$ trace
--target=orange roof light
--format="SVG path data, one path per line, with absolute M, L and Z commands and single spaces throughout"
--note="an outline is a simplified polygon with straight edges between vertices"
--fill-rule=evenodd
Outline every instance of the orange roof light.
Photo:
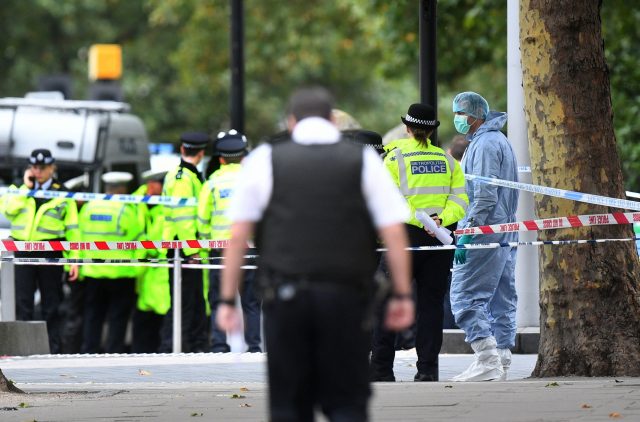
M 120 45 L 116 44 L 93 44 L 89 50 L 89 77 L 91 81 L 100 80 L 116 80 L 120 78 L 122 74 L 122 49 Z

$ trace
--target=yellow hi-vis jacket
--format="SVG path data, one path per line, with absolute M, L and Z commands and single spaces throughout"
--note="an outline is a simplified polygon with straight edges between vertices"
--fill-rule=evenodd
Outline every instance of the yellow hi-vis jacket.
M 80 211 L 80 228 L 82 241 L 134 241 L 141 240 L 144 235 L 144 221 L 141 217 L 135 204 L 99 200 L 86 203 Z M 124 265 L 87 265 L 82 267 L 82 275 L 87 277 L 112 279 L 119 278 L 136 278 L 138 271 L 136 266 L 128 266 Z M 139 259 L 142 252 L 138 250 L 112 250 L 110 251 L 82 251 L 82 258 L 111 259 Z
M 222 165 L 220 169 L 214 172 L 203 186 L 200 192 L 198 203 L 198 231 L 201 239 L 227 240 L 231 238 L 230 228 L 231 222 L 225 215 L 232 193 L 237 181 L 241 168 L 240 164 L 232 163 Z
M 431 144 L 430 139 L 426 146 L 413 139 L 404 139 L 393 142 L 384 159 L 384 163 L 390 174 L 409 204 L 411 211 L 411 216 L 407 223 L 423 228 L 423 224 L 418 221 L 415 216 L 416 211 L 425 211 L 428 215 L 437 214 L 441 221 L 442 226 L 447 226 L 461 220 L 464 216 L 469 203 L 465 188 L 465 178 L 459 163 L 442 149 Z
M 157 314 L 165 315 L 171 306 L 171 301 L 169 281 L 169 273 L 166 268 L 162 267 L 143 266 L 139 268 L 136 287 L 137 295 L 137 309 L 146 312 L 152 311 Z M 155 241 L 162 240 L 164 219 L 163 214 L 163 205 L 150 206 L 144 203 L 138 205 L 138 213 L 145 218 L 145 239 Z M 146 257 L 164 259 L 167 255 L 167 250 L 160 250 L 151 249 L 143 251 Z M 135 195 L 147 195 L 147 186 L 143 185 L 132 194 Z
M 164 205 L 164 214 L 165 222 L 163 232 L 163 240 L 192 240 L 197 239 L 197 206 Z M 202 187 L 202 183 L 198 175 L 182 164 L 166 174 L 163 189 L 163 196 L 180 197 L 198 197 Z M 183 253 L 187 256 L 195 254 L 199 252 L 200 248 L 185 248 Z
M 16 240 L 23 241 L 38 241 L 58 239 L 65 239 L 69 241 L 79 241 L 78 218 L 78 213 L 75 201 L 69 199 L 57 198 L 47 200 L 36 208 L 36 198 L 16 195 L 5 195 L 2 199 L 2 211 L 11 224 L 11 237 Z M 54 180 L 51 185 L 51 190 L 60 190 L 60 185 Z M 68 258 L 78 258 L 78 251 L 69 251 Z M 27 186 L 23 185 L 19 189 L 29 190 Z

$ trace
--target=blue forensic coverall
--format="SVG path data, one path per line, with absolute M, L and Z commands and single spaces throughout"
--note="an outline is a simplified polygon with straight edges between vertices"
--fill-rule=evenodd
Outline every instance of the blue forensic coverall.
M 466 337 L 465 341 L 469 343 L 494 335 L 499 349 L 515 347 L 517 297 L 515 287 L 515 268 L 516 248 L 502 248 L 468 250 L 465 264 L 454 264 L 451 288 L 451 306 L 457 325 L 465 331 Z M 501 131 L 507 120 L 506 113 L 490 112 L 482 126 L 469 137 L 470 143 L 461 163 L 464 173 L 512 181 L 517 181 L 517 162 L 511 145 L 506 137 Z M 460 226 L 464 228 L 516 221 L 515 216 L 518 200 L 518 190 L 468 180 L 466 186 L 469 203 L 467 213 Z M 474 235 L 470 243 L 513 242 L 518 240 L 517 232 L 485 235 Z

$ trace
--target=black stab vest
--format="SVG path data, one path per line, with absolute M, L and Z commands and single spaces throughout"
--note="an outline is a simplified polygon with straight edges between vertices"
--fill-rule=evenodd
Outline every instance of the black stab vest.
M 376 250 L 377 236 L 362 191 L 363 146 L 342 142 L 331 144 L 300 145 L 294 142 L 275 143 L 272 148 L 273 192 L 262 219 L 258 226 L 256 239 L 259 252 L 259 268 L 262 273 L 268 272 L 312 281 L 357 284 L 371 281 L 377 266 Z

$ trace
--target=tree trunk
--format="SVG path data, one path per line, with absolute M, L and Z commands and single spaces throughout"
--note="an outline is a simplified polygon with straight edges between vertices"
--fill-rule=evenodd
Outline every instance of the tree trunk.
M 23 393 L 25 392 L 18 388 L 10 381 L 8 380 L 7 379 L 2 372 L 1 368 L 0 371 L 0 392 L 5 392 Z
M 609 78 L 604 56 L 599 2 L 578 0 L 520 0 L 520 40 L 528 133 L 534 183 L 551 187 L 567 189 L 619 198 L 624 198 L 622 175 L 613 128 Z M 640 376 L 640 299 L 638 286 L 639 262 L 633 242 L 592 245 L 545 247 L 540 250 L 540 276 L 541 336 L 538 360 L 533 376 Z M 547 196 L 535 195 L 538 218 L 621 211 Z M 614 238 L 628 238 L 633 236 L 631 225 L 616 225 L 540 232 L 541 239 Z

